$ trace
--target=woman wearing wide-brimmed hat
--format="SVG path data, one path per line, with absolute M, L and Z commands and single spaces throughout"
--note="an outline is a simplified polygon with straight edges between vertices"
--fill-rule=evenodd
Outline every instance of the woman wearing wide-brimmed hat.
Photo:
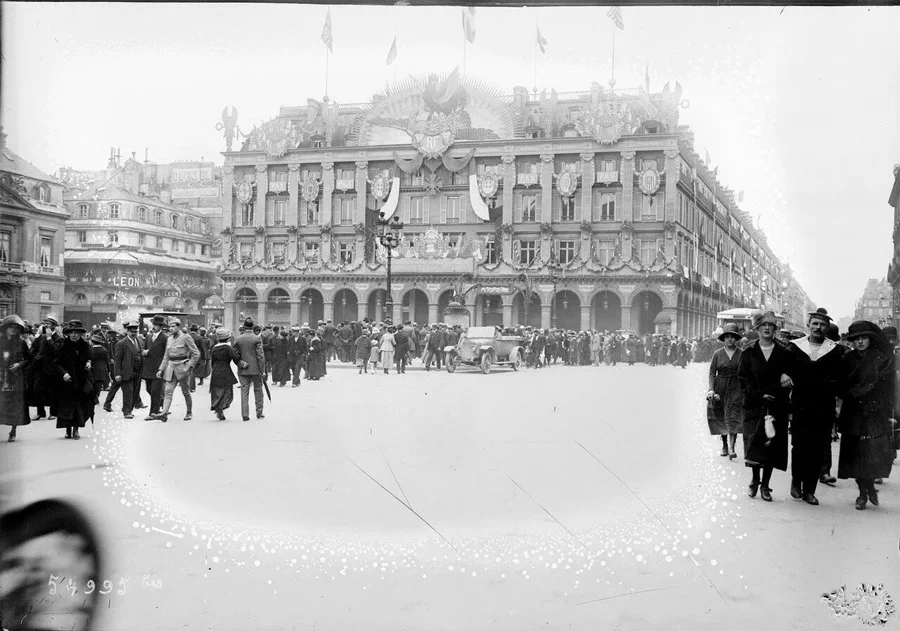
M 870 321 L 857 321 L 850 325 L 846 337 L 854 344 L 854 349 L 844 355 L 845 376 L 839 425 L 841 437 L 838 471 L 838 479 L 855 478 L 859 489 L 856 508 L 863 511 L 868 501 L 878 507 L 878 496 L 874 483 L 875 478 L 888 478 L 892 465 L 892 419 L 896 383 L 894 350 L 878 326 Z
M 25 329 L 24 322 L 18 315 L 11 315 L 4 318 L 0 324 L 0 423 L 11 427 L 7 442 L 15 442 L 17 426 L 27 425 L 31 422 L 25 393 L 26 389 L 25 375 L 31 361 L 31 357 L 27 344 L 21 337 Z
M 742 398 L 743 438 L 745 465 L 751 468 L 753 472 L 748 494 L 752 498 L 761 490 L 762 500 L 772 502 L 770 481 L 773 469 L 786 471 L 788 459 L 788 437 L 789 389 L 793 384 L 789 374 L 795 369 L 791 351 L 783 344 L 774 339 L 779 326 L 773 311 L 767 311 L 761 315 L 755 326 L 760 338 L 749 343 L 742 353 L 738 369 Z
M 735 324 L 726 324 L 718 339 L 726 345 L 714 353 L 711 358 L 709 372 L 709 390 L 706 396 L 709 402 L 707 415 L 710 434 L 721 436 L 722 444 L 721 456 L 728 456 L 731 460 L 736 458 L 735 446 L 738 431 L 741 427 L 742 411 L 741 389 L 737 376 L 742 351 L 736 347 L 741 337 Z
M 224 411 L 229 408 L 234 399 L 233 387 L 238 381 L 231 369 L 231 362 L 240 368 L 241 355 L 230 343 L 231 332 L 224 328 L 218 328 L 215 334 L 217 342 L 212 348 L 210 354 L 212 365 L 209 381 L 211 404 L 211 410 L 215 412 L 218 420 L 225 420 Z
M 58 385 L 57 414 L 57 429 L 66 429 L 66 438 L 80 439 L 79 429 L 85 426 L 87 420 L 92 417 L 94 402 L 92 368 L 93 355 L 89 343 L 82 338 L 86 331 L 81 321 L 73 320 L 65 324 L 64 331 L 65 339 L 59 347 L 54 362 L 45 368 L 56 380 Z

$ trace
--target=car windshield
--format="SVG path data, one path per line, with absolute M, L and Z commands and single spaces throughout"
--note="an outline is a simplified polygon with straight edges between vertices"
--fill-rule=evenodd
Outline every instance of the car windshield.
M 496 329 L 493 327 L 487 326 L 482 326 L 480 327 L 470 327 L 466 334 L 468 338 L 494 338 Z

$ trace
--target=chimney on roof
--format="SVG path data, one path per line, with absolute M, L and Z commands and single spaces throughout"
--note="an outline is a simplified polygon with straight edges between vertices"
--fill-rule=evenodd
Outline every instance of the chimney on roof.
M 110 147 L 110 156 L 109 156 L 107 168 L 109 169 L 113 169 L 116 167 L 115 160 L 115 149 L 112 147 Z

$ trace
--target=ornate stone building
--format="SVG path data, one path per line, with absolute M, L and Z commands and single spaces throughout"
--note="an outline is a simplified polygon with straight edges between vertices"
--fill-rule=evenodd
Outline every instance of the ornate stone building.
M 893 317 L 892 306 L 892 288 L 886 279 L 869 279 L 864 290 L 862 297 L 857 301 L 853 320 L 868 320 L 882 327 L 892 324 Z
M 91 172 L 62 169 L 61 178 L 66 185 L 65 202 L 70 214 L 66 232 L 66 317 L 81 319 L 87 326 L 105 321 L 123 322 L 134 318 L 142 311 L 158 310 L 181 311 L 190 314 L 192 321 L 202 323 L 221 318 L 220 285 L 212 258 L 217 233 L 221 230 L 221 182 L 212 163 L 181 163 L 166 165 L 137 162 L 133 156 L 122 164 L 112 151 L 106 171 Z
M 396 83 L 364 104 L 343 105 L 310 99 L 304 107 L 283 107 L 277 117 L 244 135 L 237 126 L 236 113 L 222 118 L 228 150 L 224 154 L 223 273 L 226 326 L 245 315 L 276 324 L 391 317 L 395 321 L 437 322 L 454 295 L 467 304 L 476 325 L 529 323 L 535 326 L 706 335 L 716 327 L 716 312 L 737 306 L 780 307 L 785 290 L 780 262 L 737 204 L 734 193 L 720 184 L 694 151 L 691 131 L 677 124 L 682 101 L 680 84 L 651 95 L 646 89 L 608 90 L 595 83 L 585 92 L 532 94 L 520 87 L 509 96 L 481 81 L 455 72 Z M 386 252 L 377 244 L 375 219 L 380 211 L 405 223 L 402 245 L 392 254 L 394 312 L 386 315 Z M 240 150 L 232 151 L 232 141 L 244 136 Z
M 0 130 L 0 318 L 14 313 L 33 323 L 51 315 L 61 321 L 63 314 L 63 297 L 65 280 L 63 255 L 65 224 L 68 215 L 63 205 L 63 187 L 57 180 L 41 171 L 6 147 L 6 135 Z
M 892 307 L 892 325 L 900 328 L 900 164 L 896 164 L 893 169 L 894 180 L 888 202 L 893 210 L 893 256 L 888 268 L 887 280 L 891 287 Z

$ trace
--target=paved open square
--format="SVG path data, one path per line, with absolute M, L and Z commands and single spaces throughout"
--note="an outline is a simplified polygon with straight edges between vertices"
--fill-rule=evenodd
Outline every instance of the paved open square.
M 898 585 L 896 481 L 884 480 L 881 505 L 861 513 L 854 510 L 855 485 L 847 479 L 820 489 L 818 508 L 789 498 L 787 473 L 774 474 L 774 503 L 747 498 L 748 471 L 741 461 L 718 457 L 719 441 L 708 435 L 705 418 L 706 365 L 569 367 L 558 365 L 541 370 L 426 372 L 416 364 L 403 375 L 365 374 L 333 361 L 322 381 L 272 388 L 264 419 L 242 422 L 235 405 L 221 422 L 208 409 L 208 392 L 198 387 L 192 420 L 185 423 L 180 392 L 168 423 L 123 420 L 121 413 L 99 413 L 94 429 L 86 428 L 80 443 L 68 441 L 45 420 L 24 428 L 17 443 L 1 446 L 4 458 L 15 449 L 28 484 L 25 500 L 59 494 L 84 500 L 109 540 L 107 574 L 115 584 L 126 578 L 126 593 L 107 595 L 99 627 L 118 631 L 180 628 L 239 629 L 539 629 L 627 629 L 860 628 L 858 618 L 835 619 L 822 600 L 823 593 L 864 583 Z

